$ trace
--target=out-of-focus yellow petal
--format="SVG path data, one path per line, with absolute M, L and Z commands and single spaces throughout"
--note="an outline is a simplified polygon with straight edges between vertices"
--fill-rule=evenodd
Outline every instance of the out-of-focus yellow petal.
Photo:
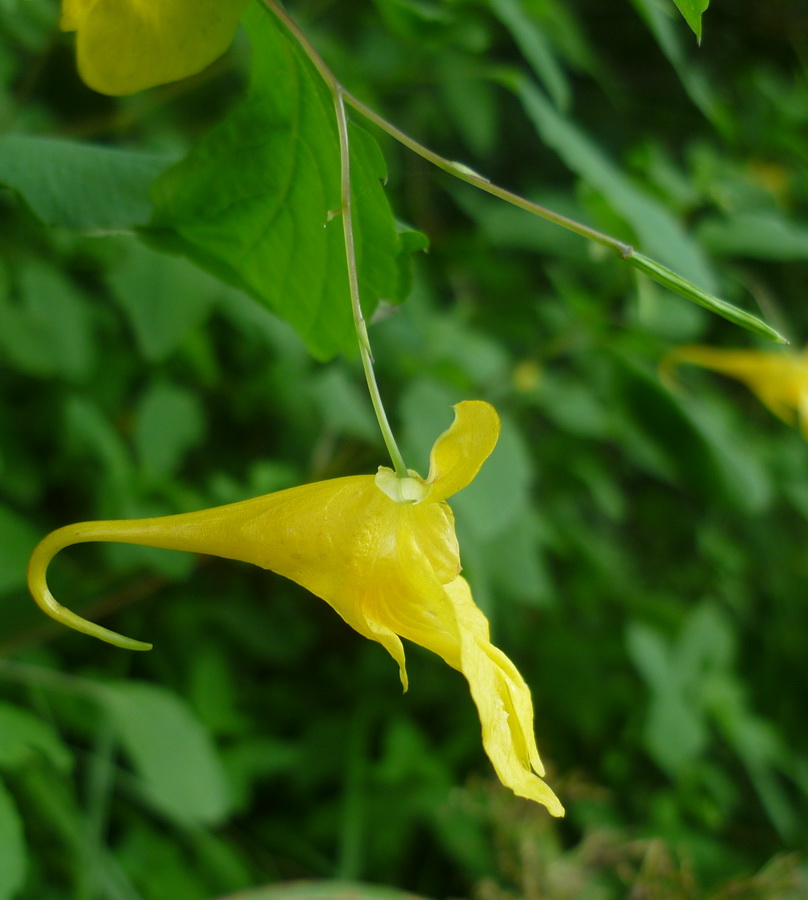
M 770 411 L 790 425 L 794 425 L 799 417 L 803 435 L 808 438 L 808 351 L 798 353 L 724 349 L 698 345 L 685 345 L 674 350 L 665 357 L 661 365 L 663 375 L 670 372 L 674 366 L 682 363 L 697 365 L 742 381 Z
M 428 497 L 430 501 L 444 500 L 466 487 L 478 473 L 482 465 L 493 450 L 499 437 L 501 427 L 499 417 L 491 405 L 482 401 L 464 401 L 454 407 L 456 420 L 436 441 L 430 454 L 430 468 L 427 483 L 431 488 Z
M 63 30 L 76 31 L 78 64 L 81 77 L 94 90 L 111 95 L 126 95 L 157 85 L 176 81 L 199 72 L 224 53 L 232 39 L 248 0 L 63 0 L 61 26 Z
M 95 1 L 96 0 L 62 0 L 60 27 L 63 31 L 74 31 L 78 29 L 79 24 Z

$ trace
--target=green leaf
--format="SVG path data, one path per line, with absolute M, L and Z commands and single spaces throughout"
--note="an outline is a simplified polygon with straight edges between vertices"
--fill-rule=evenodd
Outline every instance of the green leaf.
M 699 412 L 697 406 L 685 402 L 664 387 L 657 376 L 647 371 L 630 356 L 614 354 L 612 376 L 614 426 L 627 454 L 639 465 L 672 484 L 684 485 L 708 496 L 719 496 L 746 513 L 762 513 L 771 501 L 770 477 L 760 461 L 742 440 L 738 432 L 729 431 L 719 416 L 720 409 Z
M 13 798 L 6 788 L 1 779 L 0 782 L 0 900 L 11 900 L 17 896 L 24 883 L 27 869 L 27 855 L 22 820 Z
M 154 361 L 164 360 L 174 352 L 190 332 L 207 318 L 216 300 L 230 290 L 205 272 L 183 259 L 157 252 L 136 240 L 120 238 L 120 245 L 124 256 L 111 270 L 108 276 L 113 295 L 126 314 L 141 352 L 146 359 Z
M 322 80 L 272 16 L 256 7 L 245 19 L 253 47 L 253 79 L 247 98 L 178 164 L 158 179 L 153 194 L 156 207 L 152 235 L 258 299 L 293 326 L 315 356 L 323 360 L 355 347 L 340 210 L 339 148 L 333 99 Z M 367 315 L 381 298 L 397 303 L 406 289 L 398 261 L 406 246 L 398 234 L 380 182 L 387 176 L 384 161 L 374 140 L 360 128 L 351 125 L 351 167 L 360 290 Z
M 718 124 L 731 126 L 726 110 L 719 106 L 712 85 L 702 70 L 698 68 L 685 52 L 679 29 L 669 14 L 670 10 L 654 0 L 632 0 L 633 4 L 646 23 L 661 49 L 675 70 L 690 98 L 704 114 Z
M 669 646 L 654 629 L 640 622 L 629 622 L 626 633 L 627 648 L 630 657 L 644 678 L 651 692 L 644 732 L 644 739 L 648 752 L 661 767 L 672 775 L 677 775 L 696 759 L 707 743 L 708 735 L 703 714 L 677 670 L 675 655 Z
M 26 710 L 4 702 L 0 707 L 0 769 L 13 770 L 24 766 L 34 758 L 45 757 L 60 773 L 69 772 L 73 765 L 73 756 L 54 729 L 46 722 Z M 4 846 L 0 840 L 0 847 Z
M 625 260 L 631 265 L 665 287 L 737 325 L 755 334 L 778 343 L 790 343 L 785 337 L 759 318 L 727 302 L 700 288 L 675 272 L 643 254 L 634 252 Z
M 198 444 L 204 433 L 204 414 L 200 400 L 196 395 L 173 385 L 158 382 L 152 385 L 141 399 L 137 411 L 134 428 L 134 441 L 142 469 L 148 479 L 169 479 L 178 468 L 187 452 Z
M 121 682 L 103 687 L 101 698 L 110 715 L 123 746 L 141 780 L 145 795 L 157 809 L 182 824 L 214 824 L 222 821 L 231 810 L 231 798 L 223 768 L 209 735 L 183 700 L 166 689 L 146 683 Z
M 150 184 L 171 160 L 166 156 L 132 152 L 57 139 L 16 135 L 0 136 L 0 182 L 17 192 L 36 216 L 45 224 L 62 226 L 84 232 L 104 232 L 129 230 L 148 221 L 152 212 L 148 194 Z
M 794 221 L 775 211 L 742 212 L 722 218 L 715 217 L 707 218 L 699 225 L 697 233 L 703 245 L 716 254 L 766 260 L 787 261 L 808 260 L 808 224 Z
M 710 0 L 674 0 L 679 10 L 696 36 L 699 42 L 701 41 L 702 29 L 702 15 L 708 7 Z
M 42 262 L 28 261 L 16 275 L 14 291 L 18 296 L 14 301 L 4 295 L 0 285 L 0 347 L 16 367 L 30 375 L 47 376 L 61 375 L 68 379 L 82 381 L 88 376 L 94 360 L 90 310 L 82 295 L 75 290 L 62 272 Z
M 557 60 L 550 42 L 538 25 L 535 19 L 526 12 L 524 4 L 516 0 L 491 0 L 491 7 L 494 13 L 506 27 L 557 107 L 566 110 L 570 101 L 570 88 L 564 72 Z
M 347 435 L 359 438 L 372 443 L 379 440 L 379 428 L 375 418 L 366 392 L 360 388 L 358 379 L 350 377 L 344 368 L 334 364 L 318 372 L 311 380 L 310 391 L 317 406 L 323 429 L 338 435 Z

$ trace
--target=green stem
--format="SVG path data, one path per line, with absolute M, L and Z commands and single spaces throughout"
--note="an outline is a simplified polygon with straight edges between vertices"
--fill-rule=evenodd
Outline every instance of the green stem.
M 340 157 L 341 208 L 351 304 L 362 364 L 374 411 L 396 473 L 400 477 L 407 477 L 408 473 L 394 436 L 385 411 L 376 379 L 368 332 L 360 301 L 353 224 L 350 171 L 350 150 L 348 124 L 341 87 L 336 85 L 334 91 L 334 101 L 339 135 Z
M 407 477 L 408 471 L 396 442 L 384 408 L 373 366 L 373 359 L 366 322 L 361 308 L 353 226 L 350 165 L 350 147 L 347 118 L 344 101 L 347 93 L 295 22 L 275 0 L 261 0 L 264 4 L 282 23 L 303 50 L 326 84 L 333 96 L 339 136 L 340 162 L 341 209 L 349 286 L 354 323 L 365 377 L 374 411 L 386 446 L 396 473 L 400 477 Z

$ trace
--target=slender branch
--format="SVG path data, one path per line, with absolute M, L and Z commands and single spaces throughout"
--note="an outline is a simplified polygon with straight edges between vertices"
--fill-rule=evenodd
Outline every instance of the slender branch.
M 634 251 L 631 246 L 568 217 L 564 216 L 497 185 L 462 164 L 450 160 L 431 150 L 409 136 L 343 88 L 341 84 L 297 24 L 275 0 L 261 0 L 264 4 L 283 24 L 299 44 L 333 93 L 339 92 L 346 103 L 397 141 L 410 150 L 443 171 L 493 196 L 612 250 L 622 259 L 628 259 Z
M 413 139 L 348 92 L 344 92 L 345 101 L 365 117 L 413 152 L 450 175 L 510 204 L 555 224 L 614 251 L 623 259 L 630 257 L 634 249 L 627 244 L 499 186 L 463 164 L 446 159 Z

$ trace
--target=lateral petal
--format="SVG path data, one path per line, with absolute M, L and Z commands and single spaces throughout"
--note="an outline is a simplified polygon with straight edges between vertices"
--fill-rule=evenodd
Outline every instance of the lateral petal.
M 460 634 L 460 668 L 467 680 L 481 721 L 483 746 L 501 782 L 516 794 L 544 805 L 553 816 L 564 816 L 564 810 L 557 797 L 541 777 L 544 771 L 535 742 L 532 702 L 529 689 L 516 668 L 504 653 L 490 643 L 488 621 L 474 603 L 468 584 L 461 576 L 445 588 L 453 605 Z
M 435 441 L 430 456 L 430 468 L 427 483 L 431 488 L 428 497 L 429 502 L 445 500 L 468 485 L 478 473 L 482 465 L 493 450 L 498 440 L 501 428 L 499 416 L 491 405 L 483 401 L 463 401 L 454 406 L 455 418 L 451 426 Z

